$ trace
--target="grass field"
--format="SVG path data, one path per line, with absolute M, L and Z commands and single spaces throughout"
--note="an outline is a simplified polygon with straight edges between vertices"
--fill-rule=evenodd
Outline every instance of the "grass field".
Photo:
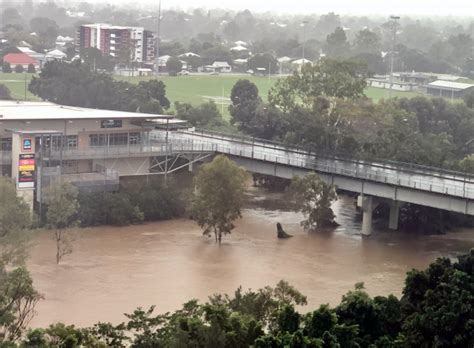
M 194 75 L 190 76 L 182 76 L 178 77 L 162 76 L 159 78 L 165 83 L 167 96 L 173 105 L 175 101 L 186 102 L 196 105 L 209 100 L 214 100 L 221 110 L 225 118 L 229 117 L 227 108 L 230 102 L 230 93 L 233 86 L 239 79 L 246 78 L 256 84 L 263 99 L 266 99 L 269 89 L 274 85 L 278 78 L 259 77 L 247 75 L 220 75 L 216 76 L 210 75 Z M 6 85 L 10 90 L 14 98 L 20 100 L 25 100 L 25 76 L 28 84 L 33 74 L 17 74 L 13 73 L 9 74 L 0 73 L 0 82 Z M 364 91 L 367 96 L 375 101 L 389 97 L 389 90 L 369 87 Z M 135 83 L 155 78 L 153 77 L 122 77 L 116 76 L 117 79 Z M 393 97 L 412 97 L 418 94 L 411 92 L 406 92 L 392 91 Z M 26 100 L 39 100 L 27 90 L 26 95 Z
M 221 75 L 217 76 L 207 75 L 200 75 L 198 76 L 183 76 L 177 77 L 163 76 L 159 78 L 165 83 L 167 96 L 173 105 L 174 101 L 187 102 L 196 105 L 209 100 L 214 100 L 220 107 L 224 117 L 228 118 L 228 112 L 227 108 L 230 102 L 230 97 L 231 89 L 238 80 L 244 78 L 249 80 L 256 84 L 259 90 L 260 95 L 263 99 L 267 98 L 268 92 L 279 78 L 258 77 L 249 75 Z M 389 98 L 389 90 L 370 87 L 365 90 L 366 96 L 376 101 Z M 153 77 L 115 77 L 118 79 L 135 83 L 155 78 Z M 418 95 L 416 92 L 408 92 L 392 91 L 392 97 L 412 97 Z
M 0 73 L 0 83 L 6 85 L 10 90 L 12 97 L 18 100 L 30 100 L 28 101 L 35 100 L 39 99 L 33 95 L 26 89 L 26 99 L 25 98 L 25 82 L 27 87 L 32 77 L 35 74 L 30 74 L 24 73 L 20 74 L 12 73 Z

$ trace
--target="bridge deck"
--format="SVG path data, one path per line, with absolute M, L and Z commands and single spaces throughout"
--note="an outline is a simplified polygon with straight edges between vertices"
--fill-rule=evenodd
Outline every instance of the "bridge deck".
M 190 148 L 221 153 L 263 161 L 270 162 L 312 170 L 323 173 L 334 174 L 410 188 L 418 190 L 438 193 L 461 198 L 474 199 L 474 177 L 460 173 L 441 170 L 432 170 L 421 167 L 415 167 L 409 168 L 405 165 L 398 167 L 392 164 L 322 157 L 296 149 L 286 148 L 282 145 L 264 143 L 260 141 L 242 141 L 232 138 L 223 136 L 219 138 L 205 133 L 187 132 L 169 132 L 169 143 L 176 148 Z M 165 134 L 156 132 L 157 138 L 164 139 Z

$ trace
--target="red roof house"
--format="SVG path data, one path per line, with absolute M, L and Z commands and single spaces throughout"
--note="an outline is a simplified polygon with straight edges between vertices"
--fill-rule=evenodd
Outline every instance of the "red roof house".
M 11 66 L 13 70 L 16 65 L 21 65 L 26 69 L 27 69 L 29 64 L 33 64 L 37 69 L 39 66 L 39 62 L 33 58 L 26 54 L 22 53 L 9 53 L 3 57 L 3 61 L 8 62 Z

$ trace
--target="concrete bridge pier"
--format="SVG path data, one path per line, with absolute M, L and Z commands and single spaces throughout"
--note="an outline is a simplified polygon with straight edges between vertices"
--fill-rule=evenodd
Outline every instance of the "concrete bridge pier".
M 399 223 L 400 201 L 391 200 L 390 204 L 390 208 L 389 223 L 389 229 L 394 230 L 398 230 L 399 224 Z
M 361 234 L 364 236 L 370 236 L 372 228 L 372 218 L 373 212 L 377 205 L 374 198 L 372 196 L 360 195 L 358 199 L 357 205 L 362 209 L 363 213 L 362 229 Z

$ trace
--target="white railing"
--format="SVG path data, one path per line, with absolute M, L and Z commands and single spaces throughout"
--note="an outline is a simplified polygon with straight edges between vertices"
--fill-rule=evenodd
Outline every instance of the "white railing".
M 190 139 L 181 139 L 169 138 L 167 146 L 161 139 L 155 138 L 153 145 L 141 146 L 111 147 L 102 147 L 82 149 L 64 150 L 62 154 L 64 159 L 128 157 L 133 156 L 157 156 L 176 153 L 191 152 L 210 152 L 226 154 L 256 160 L 300 168 L 317 172 L 345 176 L 370 181 L 411 188 L 419 190 L 439 193 L 462 198 L 474 199 L 474 183 L 468 180 L 462 181 L 457 177 L 439 176 L 400 170 L 392 167 L 380 166 L 365 162 L 351 162 L 342 160 L 326 158 L 318 158 L 305 153 L 290 151 L 275 147 L 271 148 L 261 146 L 257 144 L 222 143 L 189 138 Z M 60 153 L 51 153 L 57 158 Z

